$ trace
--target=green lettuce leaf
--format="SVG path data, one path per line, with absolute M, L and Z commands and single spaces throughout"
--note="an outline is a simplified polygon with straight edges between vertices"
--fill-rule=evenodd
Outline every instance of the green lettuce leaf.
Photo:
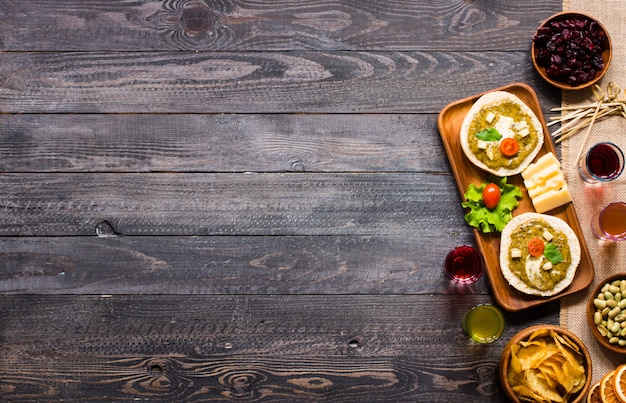
M 518 199 L 522 199 L 522 193 L 519 187 L 507 183 L 507 177 L 500 178 L 490 177 L 488 181 L 483 183 L 478 187 L 471 182 L 465 195 L 466 201 L 462 203 L 463 207 L 470 210 L 465 214 L 465 221 L 471 226 L 477 228 L 484 233 L 497 232 L 501 232 L 505 226 L 512 218 L 512 212 L 519 204 Z M 493 209 L 489 209 L 485 207 L 482 199 L 482 191 L 488 183 L 494 183 L 499 186 L 501 193 L 501 197 L 497 206 Z

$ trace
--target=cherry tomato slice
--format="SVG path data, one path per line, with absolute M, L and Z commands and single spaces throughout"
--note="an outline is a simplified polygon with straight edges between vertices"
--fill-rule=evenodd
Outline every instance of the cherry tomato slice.
M 491 209 L 495 208 L 500 201 L 501 195 L 500 189 L 497 185 L 493 183 L 488 183 L 483 189 L 482 194 L 483 202 L 486 208 Z
M 519 150 L 519 145 L 517 141 L 513 138 L 508 137 L 510 138 L 504 138 L 500 143 L 500 150 L 503 155 L 507 157 L 511 157 L 515 155 Z
M 545 247 L 544 241 L 542 239 L 536 238 L 532 238 L 528 243 L 528 249 L 531 256 L 537 257 L 542 255 L 544 251 Z

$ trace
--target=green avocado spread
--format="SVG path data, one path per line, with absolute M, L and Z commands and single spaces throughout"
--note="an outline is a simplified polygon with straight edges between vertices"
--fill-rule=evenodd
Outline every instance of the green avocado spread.
M 483 108 L 474 117 L 469 128 L 468 142 L 471 152 L 483 163 L 491 169 L 497 169 L 501 168 L 516 169 L 537 146 L 539 134 L 529 115 L 523 111 L 519 104 L 509 101 L 505 101 Z M 496 128 L 503 137 L 514 137 L 519 146 L 519 151 L 511 157 L 504 156 L 501 152 L 499 146 L 500 140 L 483 142 L 475 134 L 490 128 Z
M 553 289 L 555 285 L 566 277 L 567 271 L 571 263 L 571 252 L 566 234 L 555 228 L 545 221 L 540 219 L 533 219 L 521 225 L 511 233 L 511 243 L 508 260 L 511 271 L 529 287 L 543 291 L 547 291 Z M 559 263 L 544 265 L 550 261 L 544 255 L 537 257 L 530 256 L 527 245 L 529 241 L 535 238 L 543 239 L 547 248 L 548 244 L 554 244 L 561 253 L 563 258 Z M 512 249 L 518 249 L 521 253 L 521 257 L 513 257 Z M 547 231 L 552 237 L 549 241 L 545 239 L 544 235 Z

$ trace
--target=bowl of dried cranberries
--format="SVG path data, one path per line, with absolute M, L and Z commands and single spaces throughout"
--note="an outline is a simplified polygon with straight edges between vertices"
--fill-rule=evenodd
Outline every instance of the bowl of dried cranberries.
M 610 64 L 612 55 L 612 47 L 611 40 L 607 31 L 601 23 L 594 18 L 586 14 L 574 12 L 561 12 L 550 17 L 538 28 L 532 40 L 531 55 L 534 66 L 543 79 L 556 87 L 567 90 L 578 90 L 589 86 L 595 83 L 604 75 Z

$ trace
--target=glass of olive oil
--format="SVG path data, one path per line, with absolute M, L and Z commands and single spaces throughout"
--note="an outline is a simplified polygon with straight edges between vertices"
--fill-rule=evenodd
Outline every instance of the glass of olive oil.
M 462 322 L 462 327 L 465 333 L 473 340 L 480 343 L 491 343 L 496 341 L 500 338 L 504 331 L 505 325 L 505 320 L 502 311 L 496 306 L 492 304 L 480 304 L 475 306 L 469 311 L 465 315 Z

